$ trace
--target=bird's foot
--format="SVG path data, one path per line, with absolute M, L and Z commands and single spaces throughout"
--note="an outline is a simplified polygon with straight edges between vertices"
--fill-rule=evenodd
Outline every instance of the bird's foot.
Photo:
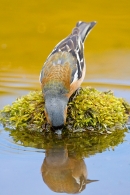
M 80 92 L 82 88 L 80 86 L 72 95 L 69 99 L 69 102 L 71 102 L 75 99 L 77 95 L 79 95 Z
M 49 131 L 50 127 L 50 124 L 48 123 L 46 123 L 41 127 L 47 131 Z

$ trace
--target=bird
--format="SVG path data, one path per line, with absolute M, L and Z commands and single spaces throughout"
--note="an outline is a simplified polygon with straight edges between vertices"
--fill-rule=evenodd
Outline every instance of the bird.
M 73 29 L 70 35 L 68 36 L 56 45 L 50 54 L 47 58 L 44 64 L 40 73 L 40 80 L 41 84 L 42 92 L 45 102 L 45 114 L 47 121 L 51 126 L 54 130 L 62 129 L 64 126 L 66 122 L 67 112 L 67 105 L 70 98 L 74 92 L 76 92 L 80 86 L 84 79 L 86 71 L 86 66 L 84 56 L 84 42 L 87 36 L 96 23 L 95 21 L 91 22 L 87 22 L 79 21 Z

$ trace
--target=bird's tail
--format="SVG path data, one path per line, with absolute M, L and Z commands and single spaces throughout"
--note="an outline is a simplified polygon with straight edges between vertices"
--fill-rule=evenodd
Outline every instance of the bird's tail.
M 95 21 L 86 23 L 86 22 L 79 21 L 76 25 L 76 27 L 77 27 L 79 31 L 79 35 L 81 39 L 82 43 L 83 43 L 86 37 L 92 28 L 95 26 L 96 22 Z

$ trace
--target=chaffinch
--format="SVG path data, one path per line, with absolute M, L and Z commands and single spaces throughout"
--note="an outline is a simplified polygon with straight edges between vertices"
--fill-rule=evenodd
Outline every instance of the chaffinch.
M 48 57 L 41 71 L 40 76 L 40 80 L 45 101 L 45 113 L 48 123 L 55 129 L 61 129 L 64 125 L 66 121 L 67 109 L 67 104 L 70 97 L 80 86 L 85 76 L 86 68 L 84 57 L 84 42 L 86 37 L 92 28 L 95 26 L 96 22 L 87 22 L 89 23 L 79 21 L 76 25 L 77 26 L 73 29 L 71 34 L 66 38 L 61 41 L 54 49 Z

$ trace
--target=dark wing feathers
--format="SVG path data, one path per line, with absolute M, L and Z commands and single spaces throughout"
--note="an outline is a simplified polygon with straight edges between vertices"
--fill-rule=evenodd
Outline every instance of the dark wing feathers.
M 83 45 L 80 39 L 79 33 L 79 29 L 77 28 L 78 27 L 74 28 L 71 35 L 70 35 L 65 39 L 57 45 L 56 46 L 48 58 L 52 55 L 56 53 L 61 51 L 63 52 L 67 52 L 71 53 L 74 58 L 76 58 L 77 64 L 76 62 L 77 70 L 76 68 L 73 72 L 72 70 L 71 81 L 72 82 L 74 81 L 72 80 L 77 80 L 81 78 L 82 76 L 83 66 L 84 62 L 83 55 Z M 81 59 L 82 61 L 82 67 L 81 64 Z
M 81 78 L 82 76 L 84 65 L 83 49 L 84 45 L 83 44 L 86 37 L 88 33 L 91 29 L 91 28 L 97 23 L 93 22 L 88 23 L 82 22 L 81 21 L 77 23 L 75 28 L 73 29 L 71 34 L 66 38 L 56 45 L 56 46 L 52 52 L 48 57 L 47 60 L 53 55 L 58 52 L 69 52 L 76 60 L 76 64 L 77 68 L 72 71 L 71 80 L 71 82 L 75 81 Z M 41 73 L 40 80 L 41 81 L 44 76 L 43 71 L 44 73 L 44 65 Z

